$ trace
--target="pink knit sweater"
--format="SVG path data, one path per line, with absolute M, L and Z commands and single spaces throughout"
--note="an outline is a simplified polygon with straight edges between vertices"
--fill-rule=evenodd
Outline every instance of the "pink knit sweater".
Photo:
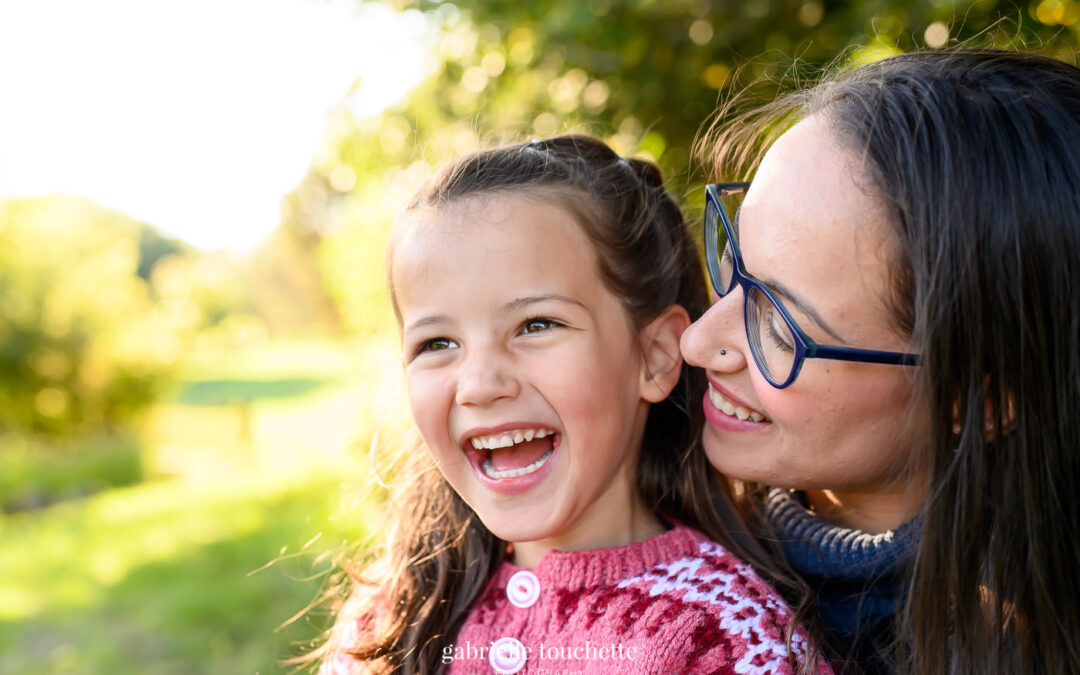
M 678 527 L 651 539 L 622 547 L 573 552 L 549 551 L 532 571 L 504 562 L 481 595 L 444 659 L 451 674 L 494 673 L 683 673 L 791 673 L 784 636 L 792 615 L 782 599 L 747 565 L 702 534 L 687 527 Z M 800 628 L 791 643 L 798 663 L 806 659 L 807 638 Z M 333 658 L 324 665 L 323 673 L 346 673 L 346 662 Z M 818 659 L 818 672 L 826 675 L 831 672 L 824 660 Z

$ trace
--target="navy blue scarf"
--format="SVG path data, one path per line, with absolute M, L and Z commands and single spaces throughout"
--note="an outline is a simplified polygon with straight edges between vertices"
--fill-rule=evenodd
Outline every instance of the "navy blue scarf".
M 772 487 L 769 491 L 766 507 L 767 517 L 779 535 L 789 563 L 807 582 L 815 592 L 819 615 L 843 652 L 851 654 L 866 672 L 889 671 L 892 637 L 896 614 L 904 604 L 910 565 L 914 557 L 920 531 L 920 521 L 915 519 L 891 531 L 875 534 L 828 524 L 811 513 L 790 491 Z

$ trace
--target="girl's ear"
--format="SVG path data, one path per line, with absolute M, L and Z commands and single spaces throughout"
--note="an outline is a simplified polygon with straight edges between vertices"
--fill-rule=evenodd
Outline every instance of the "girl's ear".
M 643 399 L 651 403 L 656 403 L 665 399 L 676 385 L 681 373 L 682 359 L 679 348 L 681 335 L 691 323 L 688 313 L 684 308 L 678 305 L 671 305 L 641 331 L 641 347 L 643 358 L 639 388 Z

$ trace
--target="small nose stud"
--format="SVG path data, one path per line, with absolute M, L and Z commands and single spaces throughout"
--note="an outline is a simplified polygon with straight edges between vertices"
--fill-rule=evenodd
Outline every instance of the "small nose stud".
M 727 351 L 724 349 L 720 349 L 719 353 L 721 354 L 719 355 L 726 355 Z

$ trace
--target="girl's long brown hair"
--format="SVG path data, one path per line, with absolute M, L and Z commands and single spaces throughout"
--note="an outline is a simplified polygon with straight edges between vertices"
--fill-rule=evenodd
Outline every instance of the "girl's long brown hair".
M 463 157 L 441 170 L 415 197 L 405 211 L 444 208 L 466 197 L 504 193 L 547 199 L 570 210 L 593 244 L 600 273 L 609 290 L 619 298 L 634 326 L 640 329 L 672 305 L 682 305 L 694 320 L 707 308 L 707 294 L 697 249 L 680 210 L 663 187 L 659 168 L 651 162 L 621 158 L 602 142 L 586 136 L 566 135 L 540 141 L 485 150 Z M 370 669 L 409 673 L 438 672 L 445 667 L 442 656 L 451 645 L 470 608 L 507 554 L 507 543 L 493 536 L 435 468 L 426 451 L 413 452 L 403 483 L 394 487 L 387 512 L 394 522 L 394 533 L 377 575 L 371 567 L 356 571 L 362 630 L 358 641 L 349 645 L 329 645 L 322 652 L 344 647 Z M 650 406 L 639 461 L 636 484 L 646 504 L 664 517 L 699 528 L 753 566 L 767 579 L 790 594 L 805 594 L 806 589 L 781 572 L 771 555 L 751 537 L 732 508 L 726 485 L 721 485 L 698 447 L 703 423 L 701 404 L 705 386 L 703 373 L 684 364 L 677 387 L 665 401 Z M 388 265 L 393 265 L 394 242 L 392 238 Z
M 898 670 L 915 673 L 1080 673 L 1080 498 L 1080 321 L 1080 68 L 1033 54 L 985 50 L 956 50 L 907 54 L 832 75 L 819 84 L 741 113 L 736 99 L 698 144 L 723 180 L 749 179 L 768 146 L 794 122 L 811 114 L 824 115 L 839 142 L 856 154 L 892 218 L 898 251 L 892 270 L 892 319 L 923 355 L 915 386 L 931 411 L 931 447 L 914 449 L 931 472 L 916 563 L 896 637 Z

